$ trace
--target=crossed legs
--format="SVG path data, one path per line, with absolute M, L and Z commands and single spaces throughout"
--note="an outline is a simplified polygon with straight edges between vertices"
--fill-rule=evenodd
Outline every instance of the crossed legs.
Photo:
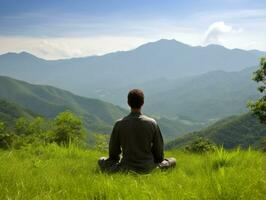
M 119 162 L 115 162 L 110 160 L 105 157 L 102 157 L 98 160 L 98 164 L 101 170 L 102 171 L 112 172 L 111 173 L 117 172 L 121 170 L 120 164 Z M 171 158 L 167 158 L 162 161 L 162 162 L 157 165 L 157 168 L 164 170 L 166 170 L 170 168 L 174 168 L 176 165 L 176 159 L 172 157 Z

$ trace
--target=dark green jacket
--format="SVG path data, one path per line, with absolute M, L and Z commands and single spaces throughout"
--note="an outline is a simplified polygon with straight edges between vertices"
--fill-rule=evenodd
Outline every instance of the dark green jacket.
M 152 170 L 156 165 L 162 161 L 164 157 L 163 152 L 163 140 L 160 129 L 155 120 L 139 113 L 131 112 L 129 115 L 120 120 L 118 120 L 114 126 L 111 136 L 109 146 L 109 159 L 113 161 L 119 161 L 121 152 L 122 152 L 122 158 L 120 164 L 123 169 L 136 171 L 140 172 L 144 172 Z

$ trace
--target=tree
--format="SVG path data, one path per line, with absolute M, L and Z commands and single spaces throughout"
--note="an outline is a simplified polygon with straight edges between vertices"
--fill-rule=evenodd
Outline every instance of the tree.
M 20 117 L 20 118 L 16 120 L 16 122 L 13 137 L 14 138 L 13 143 L 13 147 L 18 148 L 19 148 L 28 144 L 35 144 L 46 143 L 46 137 L 48 130 L 48 121 L 44 120 L 44 118 L 38 117 L 35 118 L 30 120 L 28 118 Z
M 253 113 L 259 118 L 262 123 L 266 124 L 266 58 L 261 58 L 261 60 L 260 65 L 258 70 L 254 72 L 253 80 L 259 83 L 258 91 L 262 94 L 262 97 L 256 101 L 254 102 L 250 102 L 249 101 L 248 106 Z
M 47 127 L 46 126 L 45 121 L 43 118 L 39 117 L 37 117 L 31 120 L 31 121 L 23 117 L 21 117 L 16 121 L 15 130 L 16 134 L 20 136 L 38 135 L 39 135 L 44 132 L 45 132 Z
M 84 138 L 85 134 L 84 135 L 84 130 L 82 122 L 79 117 L 78 117 L 69 111 L 66 111 L 61 113 L 56 117 L 55 122 L 55 136 L 54 141 L 60 145 L 69 146 L 70 143 L 77 143 L 81 142 Z
M 39 135 L 46 131 L 46 126 L 45 121 L 44 119 L 40 117 L 37 117 L 33 119 L 30 123 L 28 129 L 28 134 L 31 135 L 36 134 L 34 135 Z
M 29 120 L 25 119 L 27 118 L 21 117 L 16 120 L 15 129 L 15 133 L 20 136 L 29 135 L 29 129 L 28 131 L 30 123 Z
M 2 122 L 0 122 L 0 148 L 6 149 L 10 147 L 12 144 L 12 135 L 6 132 L 7 131 L 6 128 L 5 124 Z

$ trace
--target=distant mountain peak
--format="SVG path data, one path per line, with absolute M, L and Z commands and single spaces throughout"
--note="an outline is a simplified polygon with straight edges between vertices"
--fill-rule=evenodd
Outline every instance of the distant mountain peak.
M 150 43 L 157 44 L 168 44 L 179 45 L 186 46 L 190 46 L 190 45 L 183 43 L 174 39 L 160 39 L 160 40 L 153 42 Z
M 38 57 L 32 54 L 25 51 L 23 51 L 18 53 L 16 52 L 10 52 L 0 55 L 0 57 L 12 58 L 17 59 L 17 58 L 26 59 L 32 59 L 37 60 L 35 59 L 41 60 L 45 60 L 43 59 Z
M 20 55 L 29 56 L 34 56 L 34 55 L 29 53 L 25 51 L 23 51 L 16 54 Z
M 207 47 L 212 48 L 220 48 L 227 49 L 227 48 L 219 44 L 209 44 L 205 47 L 209 48 Z
M 25 51 L 20 51 L 22 52 L 9 52 L 1 55 L 22 55 L 33 56 L 35 56 Z
M 136 48 L 135 50 L 141 49 L 152 48 L 174 48 L 172 47 L 177 48 L 190 48 L 191 46 L 184 43 L 178 41 L 174 39 L 162 39 L 152 42 L 146 43 Z

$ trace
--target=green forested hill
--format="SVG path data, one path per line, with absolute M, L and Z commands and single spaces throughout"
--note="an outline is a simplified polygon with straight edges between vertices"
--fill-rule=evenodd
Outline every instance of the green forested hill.
M 58 113 L 69 110 L 81 116 L 86 127 L 90 130 L 102 133 L 110 133 L 113 125 L 116 120 L 128 114 L 127 110 L 106 102 L 100 100 L 87 98 L 75 95 L 73 93 L 53 87 L 49 86 L 35 85 L 22 81 L 3 76 L 0 76 L 0 98 L 10 102 L 12 102 L 32 111 L 37 114 L 50 118 L 55 117 Z M 161 128 L 165 139 L 172 139 L 181 134 L 201 128 L 202 125 L 190 123 L 190 125 L 179 120 L 172 120 L 165 118 L 161 118 L 157 120 Z
M 49 118 L 51 117 L 55 117 L 58 113 L 66 110 L 70 110 L 75 113 L 83 117 L 84 119 L 85 126 L 89 129 L 96 131 L 105 132 L 109 132 L 111 128 L 114 121 L 126 114 L 126 110 L 112 104 L 104 102 L 99 100 L 81 97 L 73 94 L 64 90 L 59 89 L 49 86 L 34 85 L 26 82 L 16 80 L 8 77 L 0 76 L 0 98 L 5 100 L 11 102 L 18 104 L 34 112 Z
M 259 120 L 249 113 L 241 115 L 229 117 L 221 120 L 210 126 L 201 130 L 202 131 L 187 134 L 172 141 L 167 144 L 166 147 L 168 149 L 181 147 L 191 142 L 199 137 L 203 137 L 209 139 L 217 144 L 222 145 L 226 148 L 233 148 L 240 145 L 242 147 L 246 148 L 250 145 L 257 147 L 259 146 L 262 138 L 266 136 L 266 125 L 260 123 Z
M 157 119 L 157 120 L 165 140 L 168 141 L 173 139 L 178 136 L 192 131 L 199 130 L 202 128 L 207 126 L 208 125 L 196 122 L 186 121 L 178 119 L 170 119 L 164 117 Z
M 257 99 L 259 95 L 256 89 L 258 85 L 251 79 L 253 71 L 257 68 L 251 67 L 244 70 L 235 72 L 215 71 L 210 72 L 197 76 L 177 81 L 168 86 L 169 89 L 150 95 L 145 108 L 149 112 L 160 115 L 163 115 L 171 117 L 182 116 L 186 116 L 192 119 L 201 121 L 215 119 L 215 120 L 234 115 L 242 114 L 247 112 L 246 104 L 248 100 Z
M 10 103 L 6 101 L 0 99 L 0 121 L 5 123 L 8 126 L 13 126 L 15 122 L 15 120 L 21 117 L 22 117 L 26 118 L 31 119 L 36 116 L 30 111 L 23 108 L 13 103 Z
M 249 111 L 246 106 L 247 101 L 256 99 L 260 96 L 257 90 L 257 85 L 251 78 L 253 73 L 256 69 L 256 67 L 248 67 L 243 70 L 231 72 L 223 71 L 212 71 L 200 75 L 188 77 L 180 79 L 169 79 L 163 78 L 145 82 L 146 83 L 132 85 L 132 87 L 140 88 L 144 90 L 146 99 L 144 109 L 146 112 L 160 117 L 165 116 L 169 118 L 189 119 L 189 121 L 210 121 L 217 120 L 234 115 L 243 114 Z M 118 105 L 127 106 L 121 97 L 131 88 L 126 86 L 123 88 L 105 91 L 101 91 L 104 97 L 107 101 Z

